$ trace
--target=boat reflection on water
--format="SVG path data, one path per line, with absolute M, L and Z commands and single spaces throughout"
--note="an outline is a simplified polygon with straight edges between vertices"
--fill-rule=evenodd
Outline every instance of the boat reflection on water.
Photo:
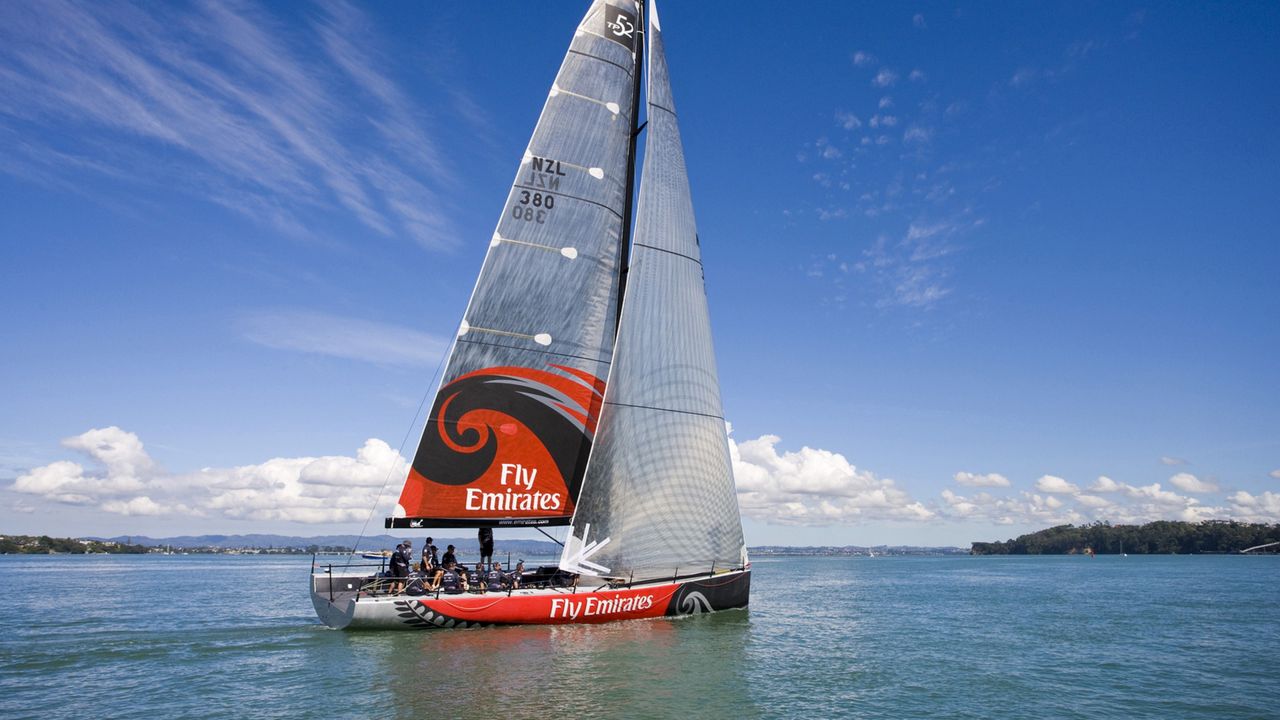
M 385 698 L 386 715 L 397 718 L 448 717 L 525 717 L 561 711 L 596 712 L 611 716 L 662 716 L 674 704 L 682 715 L 748 718 L 762 714 L 751 705 L 744 670 L 750 627 L 749 612 L 736 610 L 678 619 L 637 620 L 618 623 L 489 627 L 449 632 L 409 633 L 346 633 L 354 654 L 380 657 L 364 667 L 375 674 L 374 695 Z

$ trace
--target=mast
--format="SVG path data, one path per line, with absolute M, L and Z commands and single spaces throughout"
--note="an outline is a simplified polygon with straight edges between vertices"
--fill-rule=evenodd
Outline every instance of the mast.
M 642 76 L 645 44 L 643 40 L 637 43 L 633 76 L 635 77 L 631 113 L 632 123 L 629 147 L 626 189 L 626 203 L 623 215 L 623 234 L 620 251 L 618 296 L 615 323 L 615 331 L 621 316 L 628 276 L 632 235 L 632 218 L 635 194 L 634 189 L 637 142 L 640 131 L 639 114 Z M 643 26 L 647 18 L 645 0 L 636 0 L 638 16 Z

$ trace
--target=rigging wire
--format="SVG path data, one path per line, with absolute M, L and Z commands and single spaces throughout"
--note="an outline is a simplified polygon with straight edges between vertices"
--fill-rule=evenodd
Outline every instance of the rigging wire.
M 442 353 L 436 368 L 411 421 L 405 432 L 397 452 L 397 457 L 403 457 L 403 450 L 421 415 L 428 397 L 432 394 L 432 390 L 437 387 L 437 381 L 446 360 L 452 354 L 453 346 L 456 342 L 456 337 L 446 352 Z M 359 543 L 365 535 L 368 526 L 376 512 L 396 465 L 393 463 L 387 471 L 374 503 L 348 556 L 347 567 L 351 566 L 351 560 L 358 548 Z

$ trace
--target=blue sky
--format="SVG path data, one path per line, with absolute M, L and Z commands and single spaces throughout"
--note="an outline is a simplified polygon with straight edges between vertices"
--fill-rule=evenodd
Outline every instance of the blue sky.
M 1280 522 L 1280 288 L 1279 7 L 1274 4 L 888 3 L 664 3 L 661 13 L 699 224 L 726 410 L 749 543 L 968 544 L 1068 522 L 1225 518 Z M 358 530 L 389 472 L 394 497 L 417 408 L 463 309 L 513 172 L 585 3 L 377 4 L 0 3 L 0 379 L 0 530 L 79 535 L 270 531 L 301 535 Z

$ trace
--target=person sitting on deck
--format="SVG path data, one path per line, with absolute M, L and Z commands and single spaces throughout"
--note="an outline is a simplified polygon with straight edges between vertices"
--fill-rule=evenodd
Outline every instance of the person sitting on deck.
M 457 561 L 454 545 L 451 544 L 447 546 L 446 551 L 441 559 L 441 563 L 446 566 L 450 563 L 456 563 Z
M 485 583 L 487 591 L 492 592 L 500 592 L 506 590 L 509 586 L 507 575 L 502 572 L 501 562 L 494 562 L 491 568 L 485 575 Z
M 456 563 L 450 562 L 443 568 L 440 583 L 438 586 L 441 591 L 448 594 L 456 594 L 465 592 L 466 588 L 466 580 L 456 567 Z
M 482 593 L 485 592 L 483 563 L 477 562 L 475 568 L 467 573 L 467 579 L 469 590 Z
M 524 572 L 524 562 L 521 558 L 512 572 L 508 574 L 509 585 L 514 589 L 519 589 L 520 587 Z

